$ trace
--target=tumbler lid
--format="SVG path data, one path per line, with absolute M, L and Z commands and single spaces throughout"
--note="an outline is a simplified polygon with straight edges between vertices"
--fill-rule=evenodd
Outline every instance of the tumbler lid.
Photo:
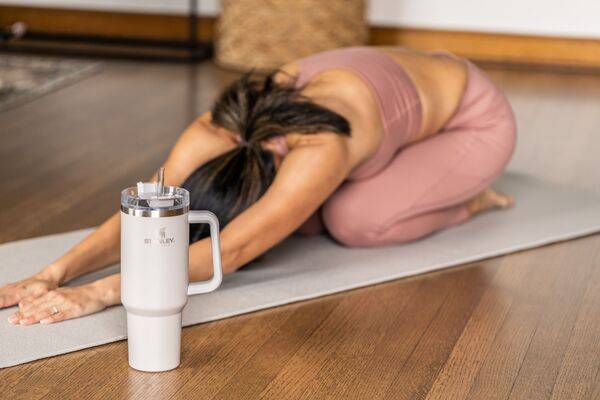
M 137 186 L 124 189 L 121 193 L 121 209 L 124 213 L 136 216 L 149 217 L 165 217 L 179 215 L 189 212 L 189 192 L 185 189 L 172 186 L 161 186 L 157 183 L 153 182 L 138 182 Z

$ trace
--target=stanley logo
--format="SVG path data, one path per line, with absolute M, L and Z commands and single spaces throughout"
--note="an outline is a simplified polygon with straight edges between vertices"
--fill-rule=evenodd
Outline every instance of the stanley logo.
M 163 227 L 159 229 L 155 238 L 148 238 L 148 237 L 144 239 L 144 243 L 148 245 L 155 244 L 159 244 L 163 246 L 167 246 L 175 242 L 174 237 L 168 237 L 167 234 L 166 229 L 167 228 Z

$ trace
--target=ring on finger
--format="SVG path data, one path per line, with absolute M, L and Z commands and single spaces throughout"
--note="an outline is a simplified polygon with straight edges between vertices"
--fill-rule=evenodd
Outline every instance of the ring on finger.
M 59 309 L 55 306 L 53 306 L 51 307 L 52 315 L 59 313 Z

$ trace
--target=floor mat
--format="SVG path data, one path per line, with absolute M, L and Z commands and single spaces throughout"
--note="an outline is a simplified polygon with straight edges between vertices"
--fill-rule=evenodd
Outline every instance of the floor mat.
M 258 262 L 226 278 L 221 288 L 210 294 L 191 297 L 184 311 L 183 321 L 186 326 L 267 308 L 436 270 L 585 235 L 600 231 L 600 196 L 585 190 L 551 184 L 521 174 L 507 173 L 492 185 L 514 196 L 518 204 L 514 209 L 483 214 L 459 226 L 440 232 L 422 240 L 403 245 L 366 249 L 351 249 L 342 247 L 323 236 L 305 238 L 293 236 L 271 251 Z M 0 310 L 0 367 L 6 367 L 124 339 L 126 335 L 125 312 L 119 305 L 94 315 L 50 325 L 12 326 L 6 320 L 16 307 Z M 89 232 L 85 230 L 0 245 L 0 285 L 30 275 L 59 256 Z M 116 266 L 73 283 L 77 284 L 117 270 Z

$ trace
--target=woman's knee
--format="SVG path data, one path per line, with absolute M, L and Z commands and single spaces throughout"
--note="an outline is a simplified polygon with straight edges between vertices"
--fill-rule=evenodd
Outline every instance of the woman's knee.
M 344 245 L 352 247 L 365 246 L 372 245 L 377 239 L 376 222 L 372 220 L 366 210 L 350 206 L 341 202 L 332 199 L 323 206 L 322 217 L 325 228 L 335 240 Z
M 469 174 L 476 170 L 483 181 L 490 181 L 499 176 L 509 163 L 515 150 L 517 129 L 515 119 L 510 107 L 507 103 L 505 107 L 499 107 L 499 112 L 493 122 L 488 124 L 485 128 L 478 128 L 472 137 L 474 146 L 472 155 L 463 167 L 468 169 Z
M 430 231 L 421 232 L 424 227 L 416 227 L 400 222 L 387 229 L 381 227 L 364 213 L 350 214 L 341 209 L 329 208 L 323 212 L 324 222 L 328 232 L 335 240 L 344 245 L 350 247 L 370 247 L 404 243 L 409 242 L 430 233 Z

